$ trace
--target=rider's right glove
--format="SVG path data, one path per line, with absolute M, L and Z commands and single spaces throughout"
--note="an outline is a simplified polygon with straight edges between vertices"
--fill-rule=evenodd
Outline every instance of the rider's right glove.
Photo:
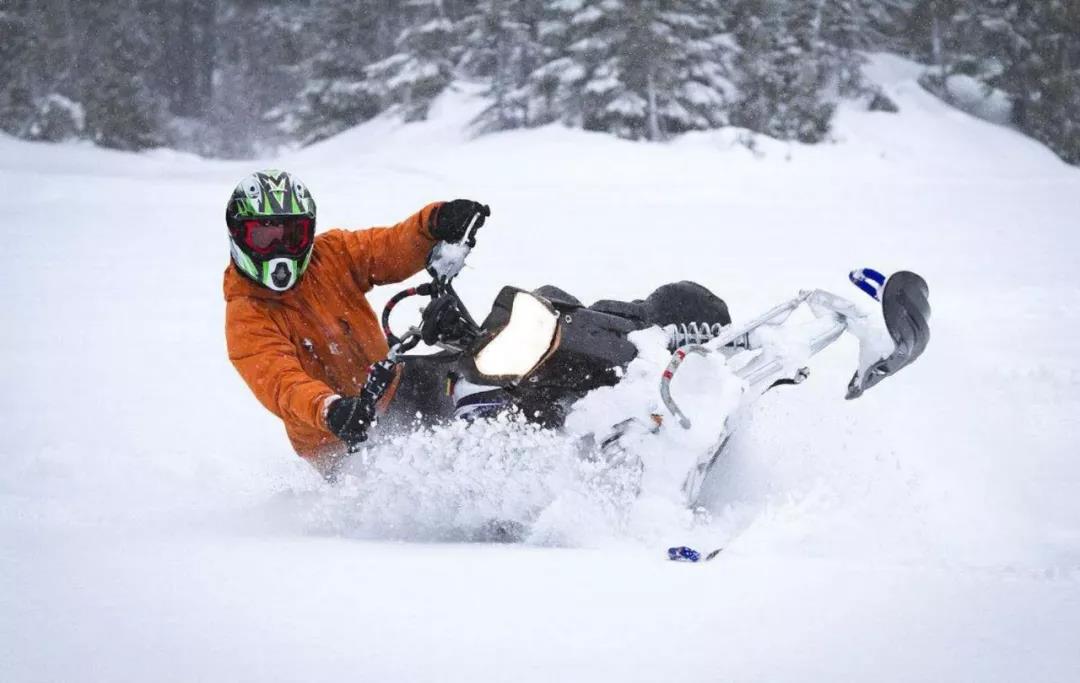
M 453 243 L 460 242 L 466 235 L 473 234 L 484 224 L 485 218 L 491 215 L 490 208 L 478 202 L 464 199 L 456 199 L 442 203 L 431 216 L 429 227 L 429 231 L 434 238 Z
M 327 409 L 326 419 L 327 425 L 332 432 L 348 445 L 349 451 L 353 451 L 367 439 L 367 431 L 374 422 L 377 407 L 396 377 L 396 362 L 388 358 L 371 365 L 363 388 L 359 396 L 339 398 L 330 403 Z
M 328 407 L 326 417 L 327 427 L 339 438 L 346 443 L 350 451 L 367 439 L 367 431 L 372 421 L 373 411 L 364 397 L 358 396 L 337 398 Z

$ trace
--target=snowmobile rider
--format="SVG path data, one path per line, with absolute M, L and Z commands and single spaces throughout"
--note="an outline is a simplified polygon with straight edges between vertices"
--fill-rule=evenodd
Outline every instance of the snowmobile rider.
M 376 316 L 365 295 L 373 286 L 401 282 L 424 269 L 429 253 L 438 240 L 458 243 L 475 222 L 477 228 L 490 213 L 487 206 L 465 199 L 433 203 L 394 226 L 353 231 L 336 229 L 316 235 L 316 205 L 306 185 L 286 171 L 268 170 L 253 173 L 238 184 L 227 203 L 226 214 L 232 257 L 223 277 L 226 306 L 226 336 L 229 359 L 262 404 L 282 421 L 295 451 L 324 472 L 348 447 L 364 440 L 375 407 L 363 392 L 370 368 L 388 355 L 388 345 Z M 395 378 L 385 365 L 374 368 L 391 374 L 384 380 L 389 387 L 383 403 L 392 397 Z

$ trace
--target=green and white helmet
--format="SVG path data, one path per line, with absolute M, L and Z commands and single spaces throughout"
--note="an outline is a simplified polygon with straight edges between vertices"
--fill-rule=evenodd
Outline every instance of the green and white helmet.
M 275 291 L 286 291 L 294 286 L 308 266 L 314 242 L 316 214 L 316 205 L 305 184 L 288 172 L 277 170 L 262 170 L 249 175 L 237 185 L 228 202 L 226 212 L 232 259 L 239 271 L 259 284 Z

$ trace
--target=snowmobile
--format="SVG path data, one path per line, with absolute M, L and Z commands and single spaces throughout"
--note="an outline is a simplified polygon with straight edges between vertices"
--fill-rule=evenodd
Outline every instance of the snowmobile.
M 773 387 L 801 383 L 808 375 L 807 360 L 850 332 L 860 344 L 860 364 L 848 384 L 846 399 L 854 399 L 917 360 L 929 343 L 928 283 L 916 273 L 901 271 L 887 277 L 871 268 L 852 271 L 851 281 L 881 305 L 867 313 L 849 300 L 822 290 L 807 290 L 744 323 L 733 323 L 722 300 L 694 284 L 692 294 L 701 302 L 687 304 L 686 297 L 661 296 L 638 302 L 599 302 L 589 307 L 554 286 L 532 291 L 506 286 L 497 294 L 489 314 L 478 324 L 452 286 L 475 242 L 475 231 L 459 244 L 438 243 L 428 261 L 430 282 L 401 291 L 388 301 L 380 317 L 391 351 L 383 366 L 396 372 L 373 373 L 372 399 L 381 397 L 396 373 L 396 391 L 380 422 L 407 428 L 419 417 L 428 425 L 455 418 L 476 419 L 511 411 L 546 428 L 561 429 L 575 403 L 601 387 L 617 387 L 641 351 L 632 337 L 643 329 L 662 330 L 667 366 L 655 376 L 656 407 L 641 415 L 629 415 L 603 433 L 588 435 L 590 443 L 609 456 L 622 456 L 625 441 L 667 429 L 690 430 L 693 422 L 673 392 L 673 381 L 688 357 L 704 355 L 719 360 L 734 385 L 741 411 Z M 716 464 L 736 424 L 732 412 L 708 417 L 720 426 L 708 447 L 693 455 L 680 486 L 684 502 L 693 507 L 709 470 Z M 429 297 L 418 324 L 399 337 L 391 330 L 391 313 L 400 302 L 414 296 Z M 440 351 L 430 355 L 410 354 L 421 342 Z M 792 315 L 801 308 L 810 310 L 809 321 L 796 323 Z

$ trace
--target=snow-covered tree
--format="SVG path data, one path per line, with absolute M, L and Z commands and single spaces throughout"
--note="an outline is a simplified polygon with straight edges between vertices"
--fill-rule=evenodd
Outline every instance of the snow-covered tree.
M 541 125 L 561 120 L 570 125 L 581 125 L 581 102 L 575 97 L 577 84 L 585 77 L 585 68 L 568 54 L 571 35 L 570 25 L 574 13 L 581 10 L 584 3 L 579 0 L 553 0 L 546 4 L 537 24 L 536 33 L 540 48 L 540 65 L 527 74 L 522 96 L 527 110 L 528 125 Z
M 153 71 L 151 86 L 165 97 L 169 111 L 173 114 L 187 118 L 204 117 L 209 111 L 213 96 L 213 80 L 218 33 L 216 19 L 218 9 L 216 0 L 185 0 L 181 2 L 169 2 L 165 0 L 144 0 L 137 4 L 136 12 L 142 15 L 139 23 L 144 29 L 156 23 L 157 30 L 153 32 L 154 40 L 162 43 L 158 61 Z M 224 36 L 228 41 L 235 28 L 232 24 L 229 35 Z
M 999 88 L 1011 99 L 1013 121 L 1017 127 L 1046 144 L 1068 162 L 1080 163 L 1080 4 L 1072 0 L 916 0 L 909 18 L 908 33 L 917 55 L 931 62 L 934 68 L 921 80 L 925 87 L 947 99 L 951 96 L 946 80 L 958 74 L 970 77 L 990 88 Z
M 1080 163 L 1080 4 L 1072 0 L 996 0 L 990 4 L 996 12 L 987 17 L 983 23 L 984 44 L 997 47 L 1000 51 L 993 56 L 1000 68 L 986 79 L 988 84 L 1002 89 L 1012 98 L 1014 123 L 1021 129 L 1046 144 L 1065 160 L 1074 164 Z
M 732 119 L 735 124 L 775 137 L 811 143 L 823 140 L 828 133 L 834 107 L 824 96 L 831 77 L 820 43 L 820 4 L 814 3 L 787 2 L 783 0 L 749 0 L 741 4 L 735 25 L 740 50 L 736 63 L 739 79 L 740 98 L 734 109 Z
M 153 64 L 159 44 L 152 32 L 153 26 L 139 22 L 138 0 L 122 0 L 97 7 L 88 20 L 87 35 L 94 38 L 87 41 L 83 55 L 86 70 L 79 83 L 80 102 L 85 112 L 85 125 L 88 136 L 98 144 L 119 149 L 136 150 L 163 145 L 166 141 L 162 119 L 162 103 L 149 86 L 147 64 Z
M 406 121 L 426 120 L 431 103 L 451 82 L 458 50 L 458 39 L 454 24 L 447 13 L 442 0 L 408 0 L 402 4 L 406 22 L 395 43 L 396 51 L 391 55 L 368 66 L 366 72 L 371 87 L 380 97 L 384 105 L 397 109 Z
M 967 20 L 961 11 L 967 0 L 915 0 L 907 20 L 906 34 L 914 56 L 935 66 L 936 78 L 942 82 L 953 72 L 953 65 L 965 51 L 965 44 L 975 37 L 967 34 L 962 29 Z
M 655 55 L 646 63 L 646 100 L 648 104 L 650 139 L 658 139 L 654 132 L 662 138 L 674 133 L 713 128 L 728 123 L 728 105 L 735 92 L 731 77 L 734 48 L 733 40 L 725 32 L 726 4 L 717 0 L 685 0 L 675 3 L 659 3 L 662 9 L 654 16 L 643 15 L 639 28 L 642 49 L 651 49 L 655 38 L 666 48 Z M 655 92 L 650 93 L 650 82 Z
M 858 49 L 899 52 L 905 54 L 910 54 L 910 48 L 905 36 L 914 4 L 921 0 L 847 0 L 853 13 L 857 18 L 855 22 L 856 32 L 854 36 Z
M 30 20 L 30 9 L 28 0 L 17 0 L 0 6 L 0 52 L 0 130 L 17 135 L 24 135 L 34 112 L 32 85 L 33 75 L 29 60 L 38 53 L 34 49 L 34 35 Z
M 52 139 L 81 135 L 115 147 L 136 148 L 167 142 L 205 153 L 234 156 L 252 153 L 261 141 L 314 143 L 390 109 L 411 121 L 425 118 L 433 100 L 459 76 L 483 82 L 487 106 L 474 123 L 479 132 L 556 122 L 636 139 L 662 140 L 684 131 L 706 129 L 731 122 L 778 137 L 812 142 L 826 139 L 836 99 L 868 92 L 861 71 L 866 51 L 887 49 L 931 63 L 923 85 L 947 99 L 954 76 L 963 75 L 1009 95 L 1015 126 L 1049 145 L 1065 159 L 1080 162 L 1077 65 L 1080 60 L 1080 4 L 1075 0 L 279 0 L 114 0 L 103 4 L 68 0 L 0 0 L 0 129 L 24 137 Z
M 871 27 L 870 0 L 819 0 L 815 5 L 816 10 L 813 18 L 816 24 L 813 37 L 815 50 L 824 60 L 824 68 L 829 73 L 838 94 L 842 96 L 858 95 L 865 89 L 861 71 L 864 60 L 861 51 L 873 47 L 875 41 L 879 39 Z
M 610 132 L 632 139 L 661 140 L 676 132 L 714 127 L 726 121 L 725 105 L 731 89 L 728 73 L 729 44 L 723 37 L 724 4 L 717 0 L 603 0 L 594 4 L 575 0 L 552 2 L 539 30 L 548 48 L 548 61 L 529 76 L 530 105 L 538 111 L 535 121 L 559 119 L 570 125 Z
M 329 0 L 320 4 L 298 25 L 282 22 L 284 26 L 296 31 L 303 39 L 316 41 L 316 49 L 299 68 L 305 82 L 296 98 L 271 113 L 284 130 L 303 144 L 309 144 L 331 136 L 369 119 L 382 109 L 381 95 L 376 84 L 368 76 L 367 67 L 388 55 L 394 44 L 387 36 L 399 33 L 401 16 L 397 3 L 390 0 Z
M 479 0 L 475 13 L 462 20 L 465 36 L 464 50 L 458 65 L 470 76 L 483 79 L 488 85 L 484 93 L 491 103 L 474 121 L 478 131 L 483 132 L 529 126 L 528 96 L 524 89 L 527 77 L 541 62 L 543 50 L 538 34 L 538 22 L 544 8 L 541 0 Z
M 57 93 L 52 93 L 38 101 L 32 115 L 22 133 L 24 137 L 33 140 L 56 142 L 82 138 L 86 133 L 85 111 L 81 104 Z

